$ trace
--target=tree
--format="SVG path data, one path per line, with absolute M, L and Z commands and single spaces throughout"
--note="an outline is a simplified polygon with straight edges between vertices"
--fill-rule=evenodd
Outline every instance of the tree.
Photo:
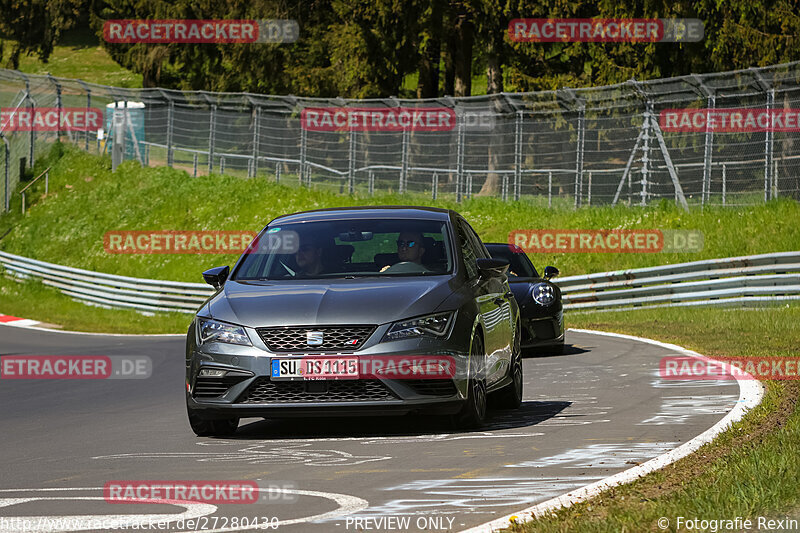
M 0 34 L 15 41 L 6 65 L 12 69 L 18 69 L 21 54 L 36 54 L 42 62 L 47 63 L 55 44 L 63 31 L 73 26 L 81 11 L 81 0 L 0 0 Z M 0 60 L 4 57 L 4 44 L 0 39 Z

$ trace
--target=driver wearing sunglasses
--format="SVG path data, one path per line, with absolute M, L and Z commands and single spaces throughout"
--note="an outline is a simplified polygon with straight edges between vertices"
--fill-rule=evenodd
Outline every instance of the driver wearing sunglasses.
M 398 258 L 400 262 L 411 262 L 421 264 L 422 257 L 426 249 L 422 246 L 423 242 L 422 234 L 415 232 L 401 232 L 397 241 Z

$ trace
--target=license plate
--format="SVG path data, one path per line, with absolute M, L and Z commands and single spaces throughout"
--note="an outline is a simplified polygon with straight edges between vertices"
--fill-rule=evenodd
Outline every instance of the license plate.
M 272 380 L 316 380 L 339 379 L 358 379 L 359 375 L 358 368 L 358 358 L 351 357 L 347 358 L 309 358 L 271 359 L 271 371 L 270 375 Z

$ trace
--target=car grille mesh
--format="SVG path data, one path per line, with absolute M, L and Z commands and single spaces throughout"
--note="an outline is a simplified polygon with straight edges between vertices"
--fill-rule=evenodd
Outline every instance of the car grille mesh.
M 239 399 L 237 403 L 255 404 L 266 403 L 295 403 L 328 402 L 379 401 L 394 400 L 398 398 L 379 380 L 326 380 L 304 381 L 272 381 L 263 377 L 256 380 Z
M 418 394 L 429 396 L 451 396 L 457 394 L 457 389 L 454 383 L 451 379 L 424 379 L 420 380 L 408 380 L 404 382 Z
M 245 376 L 234 375 L 234 376 L 215 377 L 209 376 L 197 376 L 193 391 L 194 398 L 216 398 L 221 396 L 227 392 L 231 387 L 249 377 Z
M 359 349 L 374 331 L 377 326 L 369 325 L 357 325 L 353 326 L 325 326 L 257 328 L 258 333 L 271 352 L 308 352 L 309 350 L 325 352 L 332 351 L 351 351 Z M 324 342 L 320 345 L 308 345 L 307 332 L 322 332 Z

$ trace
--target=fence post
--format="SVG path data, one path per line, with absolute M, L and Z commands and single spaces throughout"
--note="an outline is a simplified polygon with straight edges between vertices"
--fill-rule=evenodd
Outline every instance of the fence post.
M 459 204 L 462 200 L 462 189 L 464 165 L 464 121 L 460 119 L 458 123 L 457 154 L 456 192 L 456 200 Z
M 368 193 L 371 197 L 374 193 L 374 173 L 371 169 L 368 173 Z
M 306 129 L 302 127 L 302 122 L 301 125 L 301 132 L 300 158 L 299 156 L 300 164 L 300 168 L 298 173 L 299 177 L 299 182 L 302 186 L 304 182 L 304 175 L 306 164 L 306 154 L 307 136 Z
M 581 207 L 581 202 L 583 179 L 584 147 L 585 129 L 585 103 L 581 101 L 578 111 L 577 138 L 576 155 L 575 186 L 575 208 Z
M 0 138 L 2 138 L 4 146 L 4 211 L 9 213 L 10 207 L 10 188 L 9 165 L 9 142 L 0 130 Z
M 552 171 L 548 171 L 548 208 L 552 207 L 552 179 L 553 175 Z
M 57 138 L 60 143 L 62 133 L 61 126 L 61 120 L 63 105 L 62 101 L 61 86 L 55 78 L 49 73 L 47 73 L 47 77 L 50 82 L 55 86 L 56 90 L 56 104 L 58 111 L 58 123 Z
M 438 191 L 438 174 L 434 172 L 433 176 L 432 177 L 432 199 L 435 200 L 437 199 Z
M 408 168 L 409 146 L 410 129 L 404 129 L 402 136 L 401 161 L 401 170 L 398 192 L 401 194 L 406 193 Z
M 722 165 L 722 205 L 725 206 L 726 204 L 726 170 L 727 166 L 725 162 Z
M 254 122 L 253 141 L 252 158 L 253 162 L 252 169 L 252 177 L 254 178 L 257 176 L 260 139 L 260 124 L 261 110 L 260 106 L 256 106 L 255 109 Z
M 198 164 L 198 154 L 195 152 L 193 155 L 193 176 L 197 178 Z
M 30 93 L 30 82 L 28 77 L 21 73 L 18 75 L 22 76 L 25 82 L 25 96 L 28 102 L 29 102 L 30 116 L 34 116 L 35 112 L 35 102 Z M 35 161 L 35 128 L 31 128 L 29 135 L 30 144 L 29 149 L 29 160 L 30 168 L 33 168 Z
M 587 201 L 587 205 L 591 207 L 592 186 L 592 173 L 588 171 L 588 182 Z
M 211 174 L 213 170 L 213 162 L 215 143 L 216 112 L 217 108 L 216 104 L 212 104 L 211 108 L 210 121 L 209 143 L 208 158 L 208 173 Z
M 710 125 L 709 117 L 707 115 L 706 124 L 704 156 L 703 179 L 703 188 L 701 196 L 701 206 L 710 200 L 711 179 L 713 151 L 713 144 L 714 132 Z M 707 98 L 707 114 L 710 115 L 715 109 L 715 95 L 711 94 Z
M 519 202 L 521 194 L 521 175 L 522 153 L 522 111 L 518 109 L 515 119 L 515 153 L 514 176 L 514 200 Z
M 281 166 L 280 162 L 276 162 L 275 171 L 275 177 L 276 183 L 280 183 L 281 173 Z
M 642 167 L 641 172 L 642 176 L 641 187 L 641 206 L 647 206 L 647 193 L 650 156 L 651 152 L 650 147 L 650 134 L 653 105 L 652 101 L 648 100 L 646 104 L 645 119 L 642 138 L 643 142 Z
M 225 173 L 225 157 L 224 155 L 220 157 L 220 169 L 219 171 L 221 175 Z
M 356 130 L 351 127 L 349 138 L 350 136 L 349 143 L 348 168 L 348 189 L 351 196 L 354 192 L 355 176 L 356 138 Z
M 168 108 L 167 127 L 167 152 L 166 157 L 168 166 L 172 167 L 174 163 L 173 136 L 174 138 L 174 102 L 169 98 Z
M 770 126 L 766 132 L 765 141 L 765 157 L 764 180 L 764 198 L 765 202 L 771 199 L 771 186 L 772 182 L 774 137 L 775 118 L 773 113 L 775 89 L 770 87 L 767 91 L 767 109 L 770 119 Z

